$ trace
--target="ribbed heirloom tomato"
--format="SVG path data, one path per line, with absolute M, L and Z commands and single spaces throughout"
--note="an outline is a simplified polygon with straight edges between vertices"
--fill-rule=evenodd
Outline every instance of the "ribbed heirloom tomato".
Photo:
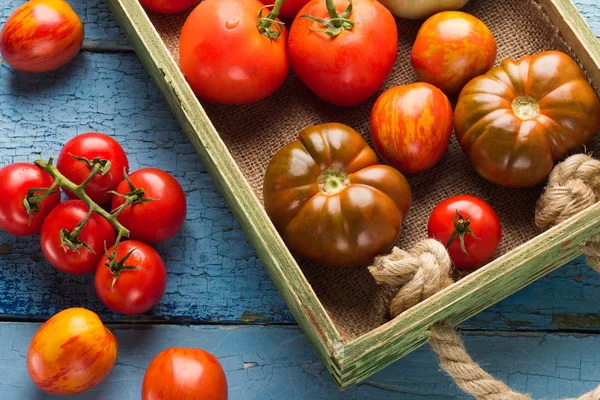
M 0 40 L 0 52 L 4 60 L 15 69 L 25 72 L 35 73 L 52 71 L 65 65 L 78 54 L 84 39 L 84 28 L 82 22 L 67 2 L 60 0 L 30 0 L 22 5 L 7 19 L 2 30 Z
M 165 14 L 173 14 L 181 12 L 187 10 L 197 3 L 201 0 L 139 0 L 143 7 L 155 12 Z
M 401 171 L 407 173 L 421 172 L 434 166 L 442 157 L 447 149 L 452 131 L 453 123 L 452 107 L 447 97 L 438 88 L 426 83 L 413 83 L 392 88 L 383 93 L 376 102 L 372 110 L 370 123 L 372 140 L 378 152 L 385 161 Z
M 351 4 L 346 0 L 311 0 L 299 13 L 291 26 L 289 41 L 290 62 L 293 70 L 309 89 L 322 99 L 335 105 L 344 106 L 353 106 L 365 101 L 383 86 L 396 60 L 398 41 L 396 22 L 392 14 L 376 0 L 354 0 Z
M 420 79 L 437 87 L 448 94 L 458 93 L 469 80 L 488 71 L 493 65 L 496 58 L 497 47 L 493 34 L 483 22 L 470 14 L 456 11 L 446 11 L 434 15 L 425 21 L 419 31 L 412 49 L 411 60 L 413 66 Z
M 600 127 L 600 104 L 597 96 L 580 67 L 566 54 L 556 51 L 548 51 L 537 55 L 524 57 L 518 62 L 511 59 L 506 60 L 498 67 L 468 83 L 460 94 L 455 111 L 455 131 L 462 148 L 479 174 L 490 181 L 508 187 L 528 187 L 541 183 L 549 174 L 555 162 L 563 158 L 570 152 L 583 149 L 583 145 L 593 137 Z
M 278 151 L 269 163 L 264 180 L 264 204 L 268 214 L 291 250 L 307 260 L 326 266 L 345 267 L 368 263 L 376 256 L 389 250 L 399 237 L 402 225 L 411 204 L 411 192 L 408 182 L 401 173 L 389 166 L 379 165 L 375 153 L 358 133 L 348 126 L 336 123 L 308 127 L 301 131 L 297 140 L 288 144 Z
M 116 338 L 103 324 L 99 318 L 94 312 L 81 308 L 71 308 L 62 311 L 50 318 L 35 334 L 29 346 L 26 359 L 27 370 L 34 384 L 44 391 L 55 394 L 74 394 L 83 392 L 90 389 L 103 381 L 110 372 L 116 361 L 118 349 Z

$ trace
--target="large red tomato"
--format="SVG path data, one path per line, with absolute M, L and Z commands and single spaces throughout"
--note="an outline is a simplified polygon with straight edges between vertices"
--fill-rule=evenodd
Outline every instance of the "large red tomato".
M 396 60 L 398 40 L 395 20 L 391 13 L 376 0 L 356 0 L 352 2 L 352 12 L 348 15 L 344 11 L 349 5 L 348 0 L 336 0 L 332 2 L 336 7 L 328 11 L 325 0 L 312 0 L 300 12 L 292 24 L 289 40 L 290 61 L 293 70 L 298 76 L 317 96 L 330 103 L 342 106 L 351 106 L 359 104 L 377 92 L 384 84 Z M 322 24 L 302 16 L 308 15 L 323 21 Z M 332 15 L 338 15 L 337 22 L 331 22 Z M 322 31 L 327 29 L 332 36 Z
M 203 350 L 192 348 L 170 348 L 161 352 L 152 360 L 145 373 L 142 389 L 142 400 L 190 400 L 194 399 L 211 400 L 228 400 L 228 390 L 226 377 L 221 365 L 215 356 Z
M 475 269 L 488 262 L 496 250 L 501 240 L 501 224 L 494 210 L 485 202 L 473 196 L 462 195 L 449 198 L 441 202 L 433 211 L 428 222 L 428 235 L 446 245 L 451 259 L 457 269 Z
M 125 195 L 133 192 L 129 183 L 137 190 L 143 189 L 144 194 L 134 203 L 126 207 L 118 216 L 118 221 L 130 230 L 129 238 L 150 243 L 157 243 L 167 240 L 176 234 L 184 224 L 186 215 L 186 196 L 181 186 L 176 179 L 166 172 L 155 168 L 146 168 L 136 171 L 129 177 L 129 182 L 125 180 L 118 185 L 116 192 Z M 120 196 L 113 196 L 112 210 L 116 210 L 120 207 L 124 207 L 126 199 Z
M 51 176 L 36 165 L 25 163 L 16 163 L 0 168 L 0 180 L 2 187 L 2 193 L 0 197 L 0 229 L 11 234 L 21 236 L 31 235 L 39 232 L 46 217 L 60 202 L 60 192 L 57 190 L 37 204 L 30 204 L 32 215 L 31 219 L 24 204 L 25 199 L 31 189 L 50 188 L 54 181 Z M 45 191 L 36 191 L 33 195 L 39 195 Z
M 79 185 L 88 178 L 92 170 L 91 165 L 95 158 L 110 162 L 110 168 L 105 174 L 96 174 L 86 187 L 85 191 L 95 203 L 102 205 L 108 203 L 113 196 L 107 192 L 114 190 L 124 178 L 124 171 L 128 171 L 129 165 L 127 155 L 119 143 L 109 136 L 96 132 L 92 132 L 79 135 L 68 141 L 61 150 L 57 163 L 57 169 L 72 182 Z M 65 192 L 72 198 L 76 198 L 75 193 Z M 72 156 L 86 159 L 87 161 L 78 160 Z
M 264 182 L 264 204 L 268 214 L 291 250 L 306 259 L 325 266 L 343 267 L 369 263 L 379 254 L 389 251 L 399 237 L 402 225 L 411 204 L 411 190 L 404 176 L 392 167 L 378 164 L 377 156 L 358 133 L 346 125 L 331 123 L 307 128 L 301 131 L 297 140 L 288 144 L 278 151 L 268 165 Z
M 544 181 L 557 161 L 574 151 L 583 151 L 583 145 L 594 137 L 600 126 L 600 105 L 597 95 L 589 84 L 585 75 L 577 63 L 564 53 L 551 51 L 521 58 L 518 62 L 511 59 L 506 60 L 498 67 L 468 83 L 460 94 L 455 111 L 455 131 L 462 148 L 479 174 L 492 182 L 509 187 L 529 187 Z
M 87 216 L 89 208 L 82 200 L 69 200 L 58 205 L 46 218 L 42 227 L 40 238 L 41 248 L 46 259 L 56 268 L 67 273 L 80 275 L 93 272 L 96 268 L 98 261 L 104 252 L 105 246 L 110 247 L 115 243 L 116 235 L 115 230 L 111 224 L 98 214 L 92 214 L 90 218 L 76 238 L 76 242 L 71 241 L 78 249 L 74 250 L 64 243 L 63 237 L 74 231 L 77 225 Z
M 84 26 L 69 4 L 62 0 L 30 0 L 22 5 L 13 12 L 4 25 L 1 33 L 0 44 L 0 52 L 4 60 L 12 67 L 21 71 L 34 73 L 51 71 L 62 67 L 78 54 L 84 38 Z
M 40 389 L 53 394 L 74 394 L 83 392 L 92 388 L 104 380 L 116 362 L 118 347 L 116 338 L 103 324 L 94 312 L 81 308 L 71 308 L 59 312 L 44 323 L 34 336 L 28 350 L 26 360 L 27 370 L 32 380 Z
M 279 15 L 282 18 L 288 18 L 290 19 L 295 17 L 303 7 L 306 4 L 311 0 L 285 0 L 280 10 Z M 261 0 L 263 4 L 269 6 L 274 4 L 277 0 Z
M 142 6 L 154 12 L 165 14 L 175 14 L 187 10 L 196 4 L 201 0 L 139 0 Z
M 105 254 L 99 261 L 95 277 L 95 289 L 100 299 L 112 310 L 127 315 L 136 315 L 147 311 L 156 305 L 164 293 L 166 286 L 167 274 L 164 262 L 158 253 L 150 246 L 142 242 L 130 240 L 118 244 L 115 259 L 116 263 L 110 263 Z M 110 248 L 107 253 L 112 255 L 114 248 Z
M 370 123 L 372 140 L 378 152 L 385 161 L 401 171 L 407 173 L 421 172 L 434 166 L 442 157 L 447 150 L 453 126 L 453 118 L 452 107 L 448 99 L 442 91 L 427 83 L 414 83 L 409 85 L 397 86 L 386 91 L 379 97 L 372 110 Z
M 471 15 L 456 11 L 446 11 L 434 15 L 425 21 L 419 31 L 412 50 L 411 60 L 415 71 L 421 80 L 432 84 L 449 94 L 458 93 L 469 80 L 488 71 L 493 65 L 496 58 L 497 47 L 493 34 L 482 21 Z
M 180 41 L 180 66 L 183 74 L 196 95 L 202 99 L 218 103 L 233 104 L 244 104 L 258 101 L 272 94 L 282 85 L 289 71 L 289 65 L 287 51 L 287 31 L 284 25 L 271 24 L 268 29 L 276 32 L 278 26 L 282 33 L 276 38 L 270 37 L 266 29 L 257 19 L 263 5 L 259 0 L 205 0 L 194 9 L 187 19 L 182 29 Z M 268 11 L 263 10 L 263 18 L 267 15 Z

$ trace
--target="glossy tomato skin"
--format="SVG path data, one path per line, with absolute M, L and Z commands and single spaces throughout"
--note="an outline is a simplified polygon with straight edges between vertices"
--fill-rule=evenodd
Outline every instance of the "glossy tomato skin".
M 574 151 L 583 151 L 583 145 L 594 137 L 600 126 L 600 104 L 596 95 L 579 66 L 566 54 L 556 51 L 548 51 L 537 55 L 524 57 L 519 62 L 509 59 L 483 76 L 477 77 L 467 84 L 459 96 L 455 111 L 455 132 L 463 150 L 479 174 L 490 181 L 503 186 L 520 188 L 534 186 L 544 181 L 557 161 Z
M 261 100 L 275 92 L 283 83 L 287 76 L 289 69 L 287 50 L 287 29 L 283 27 L 281 35 L 272 41 L 267 37 L 259 32 L 256 26 L 259 12 L 264 5 L 258 0 L 205 0 L 199 4 L 189 16 L 182 29 L 180 41 L 180 65 L 182 73 L 197 96 L 208 101 L 227 104 L 247 104 Z
M 310 0 L 285 0 L 280 10 L 279 17 L 282 18 L 291 19 L 297 16 L 299 12 Z M 272 5 L 276 2 L 272 0 L 261 0 L 263 4 L 268 5 Z
M 134 172 L 129 178 L 136 188 L 144 188 L 146 198 L 156 199 L 150 202 L 136 203 L 129 206 L 118 216 L 118 221 L 130 230 L 130 238 L 148 243 L 157 243 L 167 240 L 176 234 L 184 224 L 186 215 L 186 196 L 181 186 L 176 179 L 166 172 L 155 168 L 145 168 Z M 116 189 L 116 193 L 127 194 L 130 190 L 129 185 L 123 180 Z M 112 209 L 115 210 L 120 206 L 125 203 L 125 199 L 119 196 L 113 196 Z
M 228 400 L 228 390 L 226 377 L 221 365 L 215 356 L 203 350 L 194 348 L 168 348 L 160 353 L 152 360 L 145 373 L 142 389 L 142 400 L 192 400 L 196 399 L 209 400 Z
M 458 10 L 467 4 L 469 0 L 396 0 L 379 0 L 396 16 L 402 18 L 417 20 L 427 18 L 441 11 Z
M 329 17 L 324 0 L 311 0 L 298 14 L 291 27 L 289 41 L 290 62 L 293 70 L 309 89 L 322 99 L 332 104 L 340 106 L 353 106 L 365 101 L 382 87 L 393 67 L 397 56 L 398 37 L 395 19 L 389 11 L 376 0 L 353 0 L 353 10 L 349 19 L 355 22 L 354 28 L 341 32 L 337 37 L 330 37 L 324 33 L 314 31 L 324 29 L 319 24 L 300 16 L 309 15 L 321 19 Z M 336 9 L 341 14 L 348 6 L 348 0 L 335 0 Z
M 107 266 L 108 260 L 104 255 L 99 262 L 95 278 L 95 289 L 100 299 L 112 310 L 119 313 L 129 315 L 135 315 L 143 313 L 155 306 L 164 293 L 166 286 L 167 274 L 164 262 L 158 253 L 150 246 L 142 242 L 131 240 L 120 243 L 117 249 L 116 260 L 122 260 L 131 250 L 135 250 L 123 265 L 128 266 L 136 266 L 143 269 L 132 269 L 121 271 L 113 286 L 114 275 Z M 114 248 L 110 248 L 107 253 L 112 254 Z
M 83 392 L 90 389 L 103 381 L 110 372 L 115 363 L 118 351 L 118 346 L 116 338 L 102 323 L 97 315 L 91 311 L 81 308 L 71 308 L 62 311 L 50 318 L 35 334 L 30 344 L 26 359 L 27 370 L 32 380 L 40 389 L 53 394 L 74 394 Z
M 399 237 L 402 223 L 408 212 L 411 202 L 411 191 L 408 183 L 402 174 L 389 166 L 379 165 L 375 153 L 358 133 L 346 125 L 331 123 L 306 128 L 300 132 L 298 139 L 279 150 L 269 163 L 264 180 L 264 202 L 267 213 L 291 250 L 305 259 L 324 266 L 346 267 L 369 263 L 376 256 L 389 250 Z
M 84 28 L 82 22 L 66 1 L 60 0 L 29 0 L 14 11 L 5 23 L 0 36 L 0 52 L 4 60 L 15 69 L 23 72 L 36 73 L 53 71 L 65 65 L 78 54 L 84 39 Z
M 501 240 L 502 230 L 498 216 L 490 206 L 482 200 L 472 196 L 461 195 L 449 198 L 441 202 L 433 211 L 428 222 L 428 236 L 437 240 L 446 245 L 452 236 L 455 229 L 456 211 L 465 218 L 469 217 L 470 223 L 468 227 L 474 235 L 465 234 L 464 238 L 465 248 L 468 254 L 461 249 L 459 238 L 454 239 L 448 248 L 449 255 L 456 269 L 477 269 L 489 261 L 496 250 Z
M 139 0 L 142 6 L 147 9 L 157 13 L 166 14 L 174 14 L 179 13 L 188 9 L 197 4 L 200 0 Z
M 109 136 L 96 132 L 92 132 L 79 135 L 70 140 L 63 146 L 57 161 L 57 167 L 62 174 L 75 184 L 80 184 L 86 180 L 91 172 L 91 167 L 85 162 L 77 160 L 70 155 L 86 158 L 91 161 L 96 157 L 112 162 L 109 173 L 103 175 L 97 174 L 87 186 L 85 190 L 92 200 L 98 204 L 103 205 L 111 201 L 112 195 L 107 192 L 114 190 L 124 178 L 124 171 L 128 171 L 129 165 L 127 155 L 118 142 Z M 78 197 L 73 193 L 66 191 L 67 195 L 72 198 Z
M 108 248 L 114 244 L 116 239 L 115 230 L 110 223 L 98 214 L 93 214 L 78 236 L 79 240 L 85 242 L 95 253 L 84 247 L 79 248 L 79 253 L 61 245 L 60 234 L 60 229 L 67 229 L 70 233 L 75 229 L 76 225 L 84 219 L 88 213 L 89 207 L 81 200 L 68 200 L 58 205 L 46 218 L 42 227 L 40 237 L 41 249 L 46 259 L 57 269 L 70 274 L 81 275 L 93 272 L 96 268 L 98 261 L 104 252 L 104 243 Z
M 386 91 L 377 100 L 372 110 L 370 123 L 372 140 L 378 152 L 385 161 L 402 172 L 407 173 L 415 173 L 424 171 L 434 166 L 442 157 L 446 151 L 448 146 L 453 127 L 453 116 L 452 107 L 447 97 L 441 90 L 427 83 L 414 83 L 409 85 L 397 86 Z
M 412 49 L 411 57 L 412 65 L 420 79 L 437 87 L 448 94 L 458 93 L 469 80 L 486 72 L 492 67 L 495 61 L 497 52 L 496 42 L 492 33 L 482 21 L 471 15 L 456 11 L 446 11 L 434 15 L 425 21 L 419 31 Z
M 40 211 L 35 213 L 31 221 L 23 202 L 28 193 L 29 189 L 42 188 L 48 188 L 52 185 L 54 181 L 51 176 L 34 164 L 22 163 L 15 163 L 6 166 L 0 169 L 0 181 L 2 184 L 2 194 L 0 197 L 0 229 L 8 233 L 19 236 L 25 236 L 34 234 L 39 232 L 46 217 L 60 202 L 60 193 L 59 191 L 46 197 L 40 204 Z

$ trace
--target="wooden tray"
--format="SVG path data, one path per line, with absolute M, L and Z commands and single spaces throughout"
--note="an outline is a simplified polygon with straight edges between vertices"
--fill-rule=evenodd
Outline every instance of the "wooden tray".
M 146 12 L 136 0 L 106 0 L 144 65 L 164 95 L 178 121 L 219 188 L 288 306 L 335 382 L 343 389 L 362 380 L 427 342 L 429 326 L 445 318 L 459 323 L 506 297 L 579 255 L 578 246 L 591 235 L 600 233 L 600 204 L 592 207 L 541 235 L 533 225 L 533 209 L 542 187 L 525 190 L 508 190 L 486 182 L 475 173 L 454 139 L 443 161 L 430 172 L 409 177 L 414 197 L 414 205 L 405 223 L 404 232 L 397 245 L 406 249 L 426 236 L 427 217 L 437 202 L 451 195 L 466 193 L 481 196 L 497 210 L 503 226 L 504 238 L 497 255 L 489 264 L 392 320 L 388 317 L 387 306 L 393 293 L 390 289 L 377 286 L 364 267 L 345 269 L 329 269 L 307 264 L 294 258 L 271 223 L 262 206 L 262 179 L 268 160 L 283 144 L 293 140 L 301 127 L 324 122 L 343 122 L 355 128 L 368 139 L 369 111 L 377 95 L 359 107 L 347 109 L 330 106 L 318 100 L 292 74 L 276 94 L 254 105 L 234 107 L 199 103 L 178 68 L 178 32 L 187 15 L 163 16 Z M 600 86 L 600 44 L 570 0 L 472 0 L 464 10 L 484 20 L 497 38 L 499 52 L 497 63 L 508 57 L 516 58 L 552 49 L 567 52 L 580 63 L 598 93 Z M 398 62 L 385 88 L 417 80 L 409 61 L 410 49 L 420 23 L 398 19 L 399 43 Z M 598 138 L 586 147 L 588 151 L 600 150 Z

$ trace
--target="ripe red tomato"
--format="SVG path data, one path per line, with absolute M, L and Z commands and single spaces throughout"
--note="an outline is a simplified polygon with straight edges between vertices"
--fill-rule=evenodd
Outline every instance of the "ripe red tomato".
M 163 14 L 175 14 L 186 10 L 190 8 L 199 2 L 199 0 L 140 0 L 141 5 L 151 11 Z
M 34 384 L 44 391 L 55 394 L 74 394 L 83 392 L 90 389 L 103 381 L 110 372 L 116 361 L 118 350 L 118 346 L 116 338 L 103 324 L 94 312 L 81 308 L 71 308 L 62 311 L 50 318 L 35 334 L 28 349 L 26 360 L 27 370 Z
M 412 50 L 411 60 L 415 71 L 421 80 L 432 84 L 449 94 L 458 93 L 469 80 L 486 72 L 493 66 L 496 56 L 497 48 L 493 34 L 482 21 L 471 15 L 456 11 L 446 11 L 434 15 L 424 22 L 419 31 Z
M 450 197 L 443 201 L 433 210 L 428 223 L 428 235 L 446 245 L 451 259 L 457 269 L 476 269 L 488 262 L 496 250 L 501 240 L 501 225 L 497 215 L 489 205 L 476 197 L 465 195 Z
M 279 16 L 282 18 L 294 18 L 299 12 L 310 0 L 285 0 L 280 10 Z M 268 5 L 273 5 L 276 0 L 261 0 L 263 4 Z
M 215 356 L 201 349 L 189 348 L 170 348 L 161 352 L 152 360 L 145 373 L 142 389 L 142 400 L 182 400 L 191 399 L 214 400 L 228 400 L 228 390 L 226 377 L 221 365 Z
M 62 67 L 77 55 L 84 39 L 84 26 L 69 4 L 62 0 L 30 0 L 22 5 L 13 12 L 4 25 L 1 33 L 0 44 L 0 52 L 4 60 L 12 67 L 20 71 L 34 73 L 51 71 Z
M 259 0 L 205 0 L 190 14 L 182 29 L 180 41 L 180 65 L 183 74 L 197 96 L 208 101 L 227 104 L 245 104 L 259 101 L 276 91 L 283 83 L 288 73 L 289 67 L 287 52 L 287 29 L 281 25 L 281 36 L 271 40 L 257 28 L 258 16 L 263 5 Z M 271 29 L 276 29 L 276 25 L 272 24 Z M 262 16 L 266 16 L 268 12 L 264 11 Z
M 290 62 L 293 70 L 309 89 L 322 99 L 330 103 L 341 106 L 353 106 L 362 102 L 377 92 L 383 85 L 394 65 L 397 55 L 398 36 L 395 20 L 391 13 L 376 0 L 353 0 L 352 11 L 338 35 L 332 37 L 321 31 L 326 28 L 323 24 L 301 17 L 307 15 L 323 20 L 329 19 L 329 13 L 324 0 L 313 0 L 304 7 L 294 21 L 290 30 L 289 44 Z M 342 14 L 349 4 L 348 0 L 334 0 L 337 13 Z
M 16 163 L 0 168 L 0 181 L 2 185 L 2 194 L 0 198 L 0 229 L 13 235 L 22 236 L 32 235 L 39 232 L 46 217 L 60 202 L 60 191 L 46 197 L 39 205 L 39 211 L 34 211 L 31 220 L 24 203 L 30 189 L 43 188 L 50 188 L 54 181 L 51 176 L 34 164 L 22 163 Z M 34 193 L 39 194 L 44 191 Z
M 447 150 L 453 126 L 453 118 L 452 107 L 448 99 L 442 91 L 427 83 L 413 83 L 392 88 L 383 93 L 376 102 L 372 110 L 370 123 L 372 140 L 378 152 L 385 161 L 401 171 L 407 173 L 421 172 L 434 166 L 442 157 Z
M 94 271 L 104 251 L 105 242 L 107 248 L 113 245 L 116 239 L 115 230 L 109 222 L 99 215 L 93 214 L 76 238 L 81 242 L 85 243 L 89 248 L 83 245 L 75 252 L 61 241 L 61 230 L 73 231 L 77 225 L 87 216 L 89 208 L 82 200 L 69 200 L 58 205 L 46 218 L 42 227 L 40 238 L 42 252 L 51 265 L 64 272 L 79 275 L 86 274 Z
M 124 178 L 124 171 L 128 171 L 129 165 L 126 153 L 120 145 L 112 137 L 96 132 L 92 132 L 79 135 L 68 141 L 61 150 L 57 163 L 57 167 L 62 174 L 75 184 L 80 184 L 86 180 L 90 174 L 92 169 L 89 163 L 75 159 L 73 156 L 84 158 L 91 162 L 97 157 L 101 160 L 106 160 L 111 162 L 110 170 L 103 175 L 97 174 L 86 187 L 85 191 L 95 203 L 102 205 L 108 203 L 113 196 L 106 192 L 114 190 Z M 76 194 L 66 191 L 70 198 L 76 198 Z
M 158 243 L 169 239 L 179 231 L 185 221 L 186 213 L 186 197 L 182 188 L 175 178 L 160 169 L 152 168 L 146 168 L 134 172 L 129 178 L 135 188 L 144 190 L 144 199 L 155 199 L 151 201 L 136 202 L 126 207 L 118 216 L 118 221 L 130 231 L 129 238 L 150 243 Z M 116 187 L 116 192 L 125 195 L 132 190 L 125 179 Z M 112 203 L 112 210 L 115 210 L 127 202 L 124 198 L 114 195 Z
M 130 240 L 119 243 L 115 258 L 118 263 L 112 271 L 109 267 L 110 263 L 105 254 L 99 261 L 95 277 L 95 288 L 98 295 L 105 305 L 116 312 L 128 315 L 136 315 L 147 311 L 156 305 L 164 293 L 166 286 L 167 274 L 164 262 L 158 253 L 150 246 L 142 242 Z M 114 248 L 110 248 L 107 253 L 112 254 Z M 132 252 L 128 258 L 128 252 Z

